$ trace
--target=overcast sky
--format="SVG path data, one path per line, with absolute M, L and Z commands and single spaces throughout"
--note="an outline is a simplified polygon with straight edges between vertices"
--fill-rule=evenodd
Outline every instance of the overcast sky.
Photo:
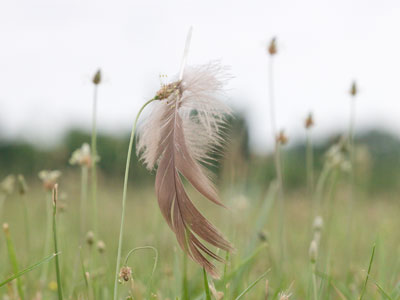
M 11 138 L 23 136 L 40 143 L 57 137 L 70 125 L 90 129 L 92 86 L 90 79 L 97 68 L 101 67 L 105 82 L 100 86 L 98 123 L 101 130 L 118 133 L 129 129 L 140 105 L 155 94 L 160 85 L 159 74 L 166 74 L 171 77 L 178 72 L 187 31 L 193 25 L 193 34 L 188 64 L 200 64 L 217 59 L 230 66 L 234 77 L 229 86 L 230 103 L 249 118 L 252 144 L 259 150 L 265 149 L 271 142 L 269 122 L 268 87 L 268 59 L 265 46 L 272 36 L 277 36 L 279 51 L 275 62 L 276 102 L 278 128 L 285 128 L 290 136 L 300 138 L 304 134 L 303 121 L 309 111 L 313 111 L 316 119 L 315 135 L 322 136 L 347 127 L 349 116 L 349 88 L 352 80 L 356 79 L 360 87 L 360 94 L 357 101 L 357 129 L 379 126 L 400 134 L 400 1 L 345 0 L 325 1 L 321 0 L 307 1 L 284 0 L 276 1 L 220 1 L 214 0 L 192 1 L 116 0 L 112 1 L 2 0 L 0 6 L 0 134 Z

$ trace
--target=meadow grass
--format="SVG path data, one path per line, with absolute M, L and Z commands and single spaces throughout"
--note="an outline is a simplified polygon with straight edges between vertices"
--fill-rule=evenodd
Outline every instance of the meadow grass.
M 313 218 L 312 202 L 308 199 L 306 190 L 287 194 L 285 226 L 287 230 L 287 255 L 284 262 L 286 272 L 281 273 L 280 257 L 279 216 L 274 198 L 271 194 L 261 201 L 258 194 L 250 189 L 243 197 L 226 199 L 231 211 L 211 210 L 209 204 L 194 196 L 196 202 L 202 210 L 208 210 L 211 219 L 225 232 L 236 248 L 236 253 L 229 256 L 227 266 L 219 265 L 220 274 L 226 274 L 219 280 L 208 279 L 218 291 L 225 292 L 225 299 L 236 299 L 263 274 L 270 270 L 262 279 L 268 279 L 269 299 L 277 299 L 280 292 L 285 291 L 292 294 L 292 299 L 314 299 L 308 249 L 313 235 L 309 223 Z M 322 216 L 333 215 L 322 231 L 315 272 L 319 299 L 356 299 L 363 293 L 363 299 L 399 299 L 400 262 L 398 258 L 400 250 L 398 242 L 400 238 L 398 213 L 400 206 L 395 197 L 388 195 L 375 198 L 362 193 L 355 203 L 352 217 L 355 228 L 348 237 L 347 206 L 349 188 L 344 181 L 338 183 L 336 196 L 324 200 L 334 201 L 322 206 Z M 182 293 L 182 252 L 178 247 L 173 234 L 166 225 L 158 209 L 152 186 L 130 186 L 128 191 L 126 211 L 126 230 L 123 235 L 124 243 L 122 248 L 123 258 L 133 248 L 141 246 L 152 246 L 158 250 L 159 256 L 157 267 L 153 276 L 154 252 L 140 251 L 130 258 L 128 264 L 132 269 L 133 285 L 121 283 L 120 288 L 120 300 L 132 294 L 133 299 L 148 299 L 148 287 L 151 279 L 151 294 L 153 299 L 184 299 Z M 57 213 L 59 263 L 64 292 L 73 289 L 72 299 L 86 299 L 90 293 L 94 299 L 109 299 L 112 294 L 119 225 L 120 209 L 117 204 L 120 183 L 101 182 L 102 190 L 98 193 L 99 215 L 99 237 L 106 243 L 106 250 L 100 254 L 99 265 L 90 264 L 96 247 L 96 240 L 92 245 L 84 244 L 81 251 L 83 266 L 91 283 L 82 275 L 73 282 L 74 264 L 80 244 L 79 176 L 70 175 L 63 178 L 59 190 L 68 192 L 67 208 Z M 3 219 L 8 222 L 20 271 L 43 258 L 43 243 L 45 239 L 46 225 L 43 216 L 43 189 L 38 185 L 33 185 L 28 195 L 31 239 L 31 252 L 26 251 L 24 216 L 19 197 L 15 194 L 6 200 L 4 208 L 6 213 Z M 26 298 L 31 299 L 40 292 L 42 299 L 57 299 L 57 279 L 53 259 L 50 263 L 47 283 L 42 290 L 39 279 L 40 268 L 20 277 Z M 187 286 L 189 299 L 206 299 L 208 293 L 204 288 L 204 271 L 190 260 L 187 260 Z M 8 257 L 6 244 L 3 239 L 0 249 L 1 281 L 15 273 Z M 265 299 L 264 280 L 260 280 L 242 299 Z M 363 292 L 373 244 L 376 244 L 375 256 L 370 272 L 368 283 Z M 12 295 L 11 290 L 17 288 L 17 282 L 13 281 L 8 288 L 0 288 L 0 295 Z M 267 206 L 265 201 L 274 201 Z

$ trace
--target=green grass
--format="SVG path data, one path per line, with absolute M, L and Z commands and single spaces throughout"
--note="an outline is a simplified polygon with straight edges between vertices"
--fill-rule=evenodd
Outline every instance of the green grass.
M 281 264 L 278 259 L 280 252 L 279 222 L 276 203 L 267 204 L 263 201 L 271 201 L 271 193 L 261 202 L 255 188 L 250 188 L 242 197 L 230 197 L 224 200 L 230 210 L 217 208 L 202 199 L 194 197 L 196 203 L 235 245 L 237 251 L 228 257 L 228 266 L 219 264 L 221 280 L 213 280 L 217 291 L 225 292 L 225 299 L 235 299 L 245 292 L 266 270 L 271 269 L 263 278 L 269 280 L 269 299 L 276 299 L 279 292 L 289 289 L 295 299 L 313 299 L 309 264 L 308 249 L 312 235 L 311 226 L 313 216 L 312 203 L 307 197 L 306 190 L 287 193 L 285 220 L 287 239 L 287 258 Z M 366 282 L 366 271 L 371 255 L 371 246 L 378 241 L 372 269 L 362 299 L 400 299 L 400 261 L 399 257 L 400 223 L 398 216 L 400 205 L 395 196 L 370 196 L 359 191 L 354 206 L 353 223 L 354 229 L 349 232 L 347 220 L 348 187 L 341 181 L 337 186 L 336 196 L 332 199 L 326 197 L 322 200 L 334 203 L 322 203 L 324 220 L 331 214 L 329 236 L 327 236 L 327 228 L 323 228 L 316 273 L 319 284 L 319 299 L 340 299 L 339 293 L 350 299 L 360 298 Z M 59 200 L 59 205 L 67 204 L 66 210 L 57 214 L 57 233 L 61 275 L 64 292 L 73 289 L 72 298 L 76 300 L 80 296 L 93 295 L 93 299 L 108 299 L 112 296 L 120 212 L 119 199 L 121 184 L 103 181 L 98 194 L 99 216 L 99 238 L 107 243 L 105 253 L 98 253 L 100 259 L 92 260 L 93 251 L 97 251 L 96 246 L 82 245 L 82 264 L 90 279 L 90 285 L 78 269 L 75 283 L 73 279 L 75 261 L 79 261 L 80 231 L 79 174 L 71 174 L 60 181 L 60 193 L 67 192 L 67 200 Z M 133 248 L 143 246 L 154 246 L 159 254 L 157 267 L 152 278 L 152 299 L 176 299 L 182 299 L 182 270 L 183 256 L 172 233 L 160 214 L 152 186 L 135 186 L 130 183 L 126 211 L 126 230 L 124 234 L 123 258 Z M 44 204 L 44 192 L 39 185 L 33 185 L 26 198 L 29 207 L 31 252 L 25 250 L 25 226 L 23 221 L 24 213 L 21 209 L 20 197 L 13 195 L 4 202 L 3 222 L 8 222 L 12 231 L 13 242 L 20 266 L 30 265 L 43 258 L 43 244 L 45 240 L 46 224 L 43 214 Z M 134 288 L 128 283 L 119 285 L 120 299 L 124 299 L 131 292 L 135 299 L 147 299 L 149 278 L 154 266 L 154 252 L 142 251 L 129 258 L 128 265 L 133 270 Z M 22 288 L 26 298 L 31 299 L 39 290 L 46 299 L 57 299 L 55 261 L 51 260 L 49 268 L 48 280 L 42 290 L 39 279 L 40 268 L 32 270 L 27 277 L 21 277 Z M 187 264 L 187 291 L 190 299 L 205 299 L 204 274 L 201 268 L 189 260 Z M 0 246 L 1 281 L 11 277 L 14 272 L 13 266 L 9 261 L 4 238 Z M 240 299 L 263 299 L 265 291 L 262 280 Z M 0 287 L 0 296 L 8 294 L 12 288 Z M 262 239 L 258 238 L 260 231 L 265 235 Z M 228 194 L 226 190 L 222 190 L 222 194 Z M 13 280 L 12 286 L 18 287 Z

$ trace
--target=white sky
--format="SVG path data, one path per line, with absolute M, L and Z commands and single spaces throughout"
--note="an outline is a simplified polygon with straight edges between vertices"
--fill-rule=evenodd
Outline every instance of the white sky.
M 357 128 L 380 126 L 400 134 L 400 91 L 399 87 L 400 65 L 400 1 L 345 0 L 327 1 L 320 0 L 230 1 L 205 0 L 201 1 L 112 1 L 2 0 L 0 6 L 0 134 L 13 138 L 21 135 L 39 143 L 54 139 L 66 128 L 72 125 L 90 129 L 92 87 L 90 80 L 98 66 L 103 70 L 105 81 L 100 90 L 98 123 L 101 130 L 117 133 L 129 129 L 136 113 L 141 104 L 152 96 L 159 87 L 159 74 L 168 74 L 171 78 L 178 70 L 188 29 L 192 24 L 194 28 L 188 64 L 199 64 L 218 59 L 231 67 L 234 78 L 231 82 L 229 93 L 232 105 L 245 112 L 249 119 L 252 144 L 260 151 L 271 142 L 269 122 L 268 88 L 268 57 L 265 50 L 267 41 L 276 34 L 280 53 L 276 58 L 276 93 L 278 128 L 284 127 L 291 137 L 301 137 L 303 133 L 303 121 L 309 110 L 313 111 L 317 122 L 316 134 L 322 136 L 347 127 L 349 115 L 349 97 L 347 93 L 352 80 L 357 79 L 361 91 L 357 105 Z

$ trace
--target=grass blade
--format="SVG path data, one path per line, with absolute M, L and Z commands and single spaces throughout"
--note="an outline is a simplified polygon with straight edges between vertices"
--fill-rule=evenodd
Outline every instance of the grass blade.
M 13 270 L 13 272 L 17 274 L 19 271 L 18 262 L 16 254 L 14 245 L 12 241 L 9 229 L 9 225 L 6 223 L 3 224 L 3 229 L 5 234 L 7 247 L 9 255 L 9 257 Z M 24 293 L 22 285 L 22 283 L 19 277 L 17 279 L 17 288 L 19 296 L 21 300 L 24 300 Z
M 27 273 L 35 269 L 45 263 L 49 261 L 58 255 L 58 253 L 56 253 L 46 257 L 38 262 L 15 274 L 10 277 L 7 279 L 1 282 L 0 283 L 0 288 L 13 280 L 18 278 Z
M 209 286 L 206 272 L 204 268 L 203 269 L 204 285 L 205 290 L 206 300 L 211 300 L 211 296 Z
M 53 208 L 53 231 L 54 247 L 55 253 L 58 253 L 57 234 L 56 219 L 57 205 L 58 185 L 59 184 L 55 184 L 55 185 L 52 192 Z M 58 255 L 55 259 L 56 261 L 56 270 L 57 286 L 58 296 L 59 300 L 63 299 L 62 291 L 61 278 Z
M 241 293 L 235 298 L 235 300 L 239 300 L 240 299 L 246 294 L 261 280 L 266 276 L 269 271 L 268 269 L 265 273 L 264 273 L 259 277 L 252 283 Z
M 374 258 L 376 245 L 374 243 L 371 256 L 370 261 L 366 278 L 363 286 L 362 291 L 360 295 L 359 300 L 363 300 L 362 299 L 365 293 L 368 281 L 370 274 L 370 273 L 372 266 L 373 260 Z

